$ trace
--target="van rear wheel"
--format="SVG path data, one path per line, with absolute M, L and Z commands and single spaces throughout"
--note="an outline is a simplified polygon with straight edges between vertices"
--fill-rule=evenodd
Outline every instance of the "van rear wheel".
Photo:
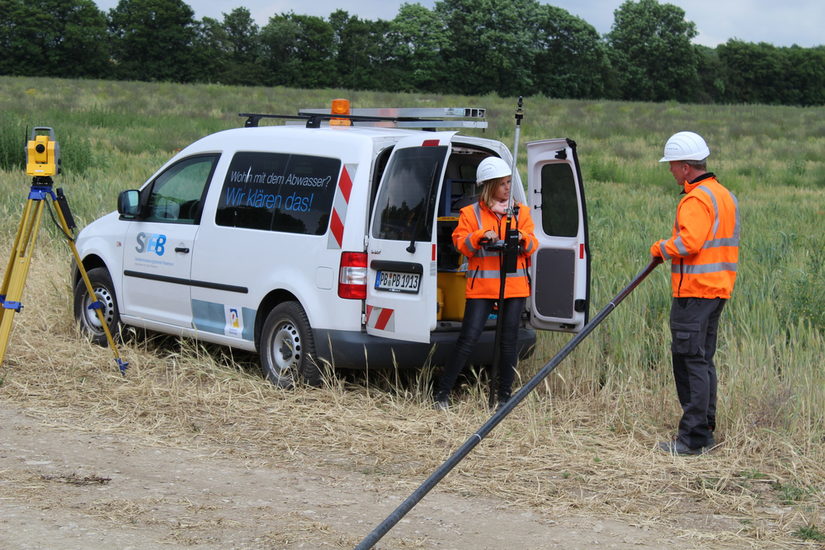
M 290 388 L 301 382 L 314 386 L 319 386 L 322 380 L 321 371 L 315 360 L 315 351 L 313 338 L 308 319 L 302 307 L 296 302 L 284 302 L 272 309 L 265 320 L 260 339 L 260 361 L 263 374 L 271 382 L 279 387 Z

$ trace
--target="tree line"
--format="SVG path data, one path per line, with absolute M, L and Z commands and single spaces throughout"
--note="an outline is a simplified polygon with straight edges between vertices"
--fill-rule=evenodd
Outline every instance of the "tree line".
M 413 3 L 403 4 L 392 20 L 366 20 L 339 9 L 325 17 L 285 13 L 272 15 L 266 25 L 258 27 L 247 8 L 237 7 L 218 20 L 208 17 L 196 21 L 193 10 L 182 0 L 122 0 L 106 14 L 91 0 L 0 0 L 0 75 L 14 75 L 210 83 L 317 88 L 331 87 L 382 91 L 474 95 L 496 93 L 502 96 L 535 95 L 564 98 L 721 103 L 755 103 L 811 106 L 825 104 L 825 48 L 778 47 L 765 43 L 750 43 L 733 39 L 714 48 L 691 44 L 698 31 L 680 7 L 652 0 L 626 0 L 614 13 L 614 23 L 608 34 L 600 35 L 592 25 L 560 8 L 533 0 L 439 0 L 432 9 Z

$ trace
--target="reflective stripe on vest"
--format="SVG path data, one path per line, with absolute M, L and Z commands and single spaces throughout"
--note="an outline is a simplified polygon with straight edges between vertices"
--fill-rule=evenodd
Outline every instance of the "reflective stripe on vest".
M 498 279 L 500 275 L 500 270 L 483 270 L 479 269 L 473 273 L 473 278 L 482 279 Z M 515 272 L 506 274 L 508 279 L 510 278 L 525 277 L 526 275 L 526 268 L 522 267 Z
M 681 266 L 677 265 L 672 267 L 672 273 L 700 274 L 713 273 L 723 271 L 737 271 L 737 264 L 729 262 L 720 262 L 722 263 L 700 264 L 684 264 Z

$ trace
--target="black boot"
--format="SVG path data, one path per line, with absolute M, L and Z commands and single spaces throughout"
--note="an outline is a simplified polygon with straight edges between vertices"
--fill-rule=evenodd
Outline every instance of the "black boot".
M 449 410 L 450 403 L 449 396 L 449 392 L 438 391 L 434 398 L 434 408 L 438 410 Z

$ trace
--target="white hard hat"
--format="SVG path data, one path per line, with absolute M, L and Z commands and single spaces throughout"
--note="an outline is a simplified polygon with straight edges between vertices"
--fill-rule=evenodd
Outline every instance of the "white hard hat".
M 690 160 L 697 161 L 701 161 L 709 157 L 710 151 L 704 139 L 699 135 L 693 132 L 687 131 L 683 131 L 675 134 L 669 138 L 664 147 L 664 155 L 659 162 L 682 161 Z
M 477 168 L 477 186 L 489 180 L 512 175 L 511 167 L 502 159 L 498 157 L 494 157 L 490 156 L 483 159 L 479 164 Z

